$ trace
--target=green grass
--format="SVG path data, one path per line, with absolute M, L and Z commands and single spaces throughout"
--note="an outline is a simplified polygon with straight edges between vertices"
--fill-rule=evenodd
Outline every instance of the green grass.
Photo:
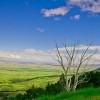
M 25 90 L 29 88 L 34 84 L 37 87 L 41 87 L 45 86 L 48 82 L 55 83 L 59 78 L 59 76 L 55 76 L 56 75 L 61 75 L 62 71 L 63 72 L 61 67 L 58 66 L 54 67 L 56 66 L 49 66 L 37 65 L 33 65 L 25 64 L 27 65 L 21 64 L 0 64 L 0 91 L 9 90 Z M 50 77 L 51 75 L 52 77 Z M 55 77 L 53 77 L 54 75 Z
M 45 87 L 45 86 L 48 82 L 53 83 L 57 82 L 57 81 L 59 78 L 59 76 L 54 76 L 57 75 L 61 75 L 63 72 L 62 68 L 59 66 L 54 66 L 40 65 L 24 64 L 26 65 L 22 64 L 6 64 L 0 63 L 0 91 L 10 90 L 14 91 L 15 90 L 25 90 L 29 88 L 34 84 L 37 87 Z M 70 70 L 73 71 L 73 70 L 74 69 Z M 81 70 L 82 72 L 82 69 Z M 53 77 L 50 77 L 51 76 Z
M 10 64 L 0 63 L 0 91 L 10 91 L 9 94 L 16 94 L 18 91 L 18 93 L 20 92 L 24 93 L 24 90 L 26 90 L 32 87 L 33 83 L 35 86 L 36 87 L 45 87 L 48 82 L 51 83 L 55 83 L 59 80 L 59 76 L 63 73 L 63 71 L 61 67 L 62 66 L 54 66 L 44 65 L 40 65 L 24 64 Z M 81 71 L 84 69 L 79 70 Z M 73 69 L 70 70 L 73 71 Z
M 86 89 L 82 89 L 72 92 L 63 92 L 55 96 L 46 96 L 36 99 L 37 100 L 100 100 L 100 88 L 84 88 Z

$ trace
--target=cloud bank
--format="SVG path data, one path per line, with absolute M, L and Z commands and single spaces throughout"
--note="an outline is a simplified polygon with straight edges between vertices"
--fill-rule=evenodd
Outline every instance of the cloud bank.
M 31 62 L 44 63 L 48 63 L 51 64 L 49 63 L 59 64 L 53 60 L 52 57 L 56 58 L 55 53 L 55 49 L 49 50 L 44 51 L 44 50 L 29 49 L 24 49 L 26 50 L 18 51 L 5 51 L 1 50 L 0 53 L 0 61 L 5 60 L 9 60 L 9 59 L 16 62 L 17 61 Z M 91 51 L 96 50 L 99 52 L 97 53 L 93 56 L 93 60 L 96 60 L 96 64 L 100 64 L 100 46 L 92 46 L 88 49 Z M 80 45 L 79 48 L 77 47 L 76 46 L 76 50 L 82 51 L 86 49 L 88 47 L 84 45 Z M 64 47 L 60 48 L 59 49 L 62 53 L 63 54 L 65 49 L 64 48 Z M 73 47 L 67 47 L 69 51 L 70 50 L 74 48 Z M 80 56 L 82 52 L 79 52 L 78 56 Z
M 76 50 L 82 51 L 80 50 L 86 50 L 87 46 L 85 45 L 78 45 L 80 46 L 76 46 Z M 89 47 L 89 50 L 95 50 L 100 51 L 100 46 L 93 46 Z M 59 48 L 60 51 L 64 51 L 65 50 L 64 46 L 63 48 Z M 71 50 L 75 47 L 67 47 L 68 50 Z

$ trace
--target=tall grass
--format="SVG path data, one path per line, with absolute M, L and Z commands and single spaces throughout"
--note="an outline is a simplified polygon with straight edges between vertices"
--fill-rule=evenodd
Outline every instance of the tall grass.
M 36 99 L 39 100 L 100 100 L 100 88 L 84 88 L 86 89 L 82 89 L 72 92 L 63 92 L 55 96 L 46 96 Z

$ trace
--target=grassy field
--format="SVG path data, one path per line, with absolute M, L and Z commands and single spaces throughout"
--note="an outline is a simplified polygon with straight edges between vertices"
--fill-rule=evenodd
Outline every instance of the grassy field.
M 0 63 L 0 91 L 12 91 L 21 90 L 25 90 L 31 87 L 33 84 L 37 87 L 44 87 L 49 81 L 49 83 L 53 83 L 57 82 L 58 78 L 59 80 L 59 74 L 60 76 L 63 72 L 62 68 L 59 66 L 52 66 L 44 65 L 40 65 L 24 64 L 26 65 L 22 64 L 6 64 Z
M 86 89 L 82 89 L 72 92 L 63 92 L 55 96 L 46 96 L 36 99 L 39 100 L 100 100 L 100 88 L 84 88 Z
M 54 83 L 58 81 L 59 80 L 59 76 L 63 73 L 63 71 L 61 67 L 62 66 L 54 66 L 44 65 L 40 65 L 24 64 L 8 64 L 0 63 L 0 94 L 2 94 L 15 95 L 21 92 L 22 93 L 24 93 L 24 91 L 32 87 L 33 83 L 35 86 L 36 87 L 45 87 L 47 83 Z M 84 69 L 79 70 L 81 71 Z M 70 70 L 73 71 L 73 69 Z
M 31 65 L 25 64 L 27 65 L 21 64 L 0 64 L 0 91 L 8 91 L 21 90 L 25 90 L 29 88 L 34 84 L 37 87 L 41 87 L 45 86 L 48 82 L 53 83 L 55 83 L 59 78 L 59 74 L 60 76 L 62 72 L 63 72 L 61 67 L 59 66 L 49 66 L 45 65 L 47 66 L 39 65 Z

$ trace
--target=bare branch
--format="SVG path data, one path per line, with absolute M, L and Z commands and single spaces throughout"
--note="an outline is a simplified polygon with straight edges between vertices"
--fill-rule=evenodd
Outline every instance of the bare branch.
M 81 54 L 80 52 L 80 48 L 78 40 L 76 45 L 75 43 L 72 48 L 71 46 L 71 50 L 69 46 L 68 48 L 66 44 L 67 43 L 63 44 L 65 51 L 64 53 L 61 52 L 59 48 L 57 42 L 56 45 L 56 57 L 57 57 L 56 61 L 59 62 L 59 63 L 62 67 L 64 71 L 64 73 L 66 77 L 66 90 L 69 91 L 71 90 L 69 89 L 75 90 L 78 84 L 83 83 L 81 82 L 85 82 L 89 81 L 87 80 L 87 76 L 83 73 L 86 73 L 88 69 L 92 66 L 93 66 L 92 63 L 90 67 L 89 64 L 89 63 L 93 55 L 95 55 L 96 52 L 90 52 L 90 48 L 92 44 L 92 39 L 90 43 L 89 44 L 88 46 L 87 44 L 86 50 L 85 48 Z M 71 84 L 72 83 L 72 79 L 71 79 L 74 74 L 74 82 L 75 83 Z M 85 76 L 80 79 L 80 76 L 84 75 L 82 76 Z M 71 71 L 71 69 L 73 66 L 73 71 Z M 83 68 L 83 71 L 81 71 L 81 68 Z

